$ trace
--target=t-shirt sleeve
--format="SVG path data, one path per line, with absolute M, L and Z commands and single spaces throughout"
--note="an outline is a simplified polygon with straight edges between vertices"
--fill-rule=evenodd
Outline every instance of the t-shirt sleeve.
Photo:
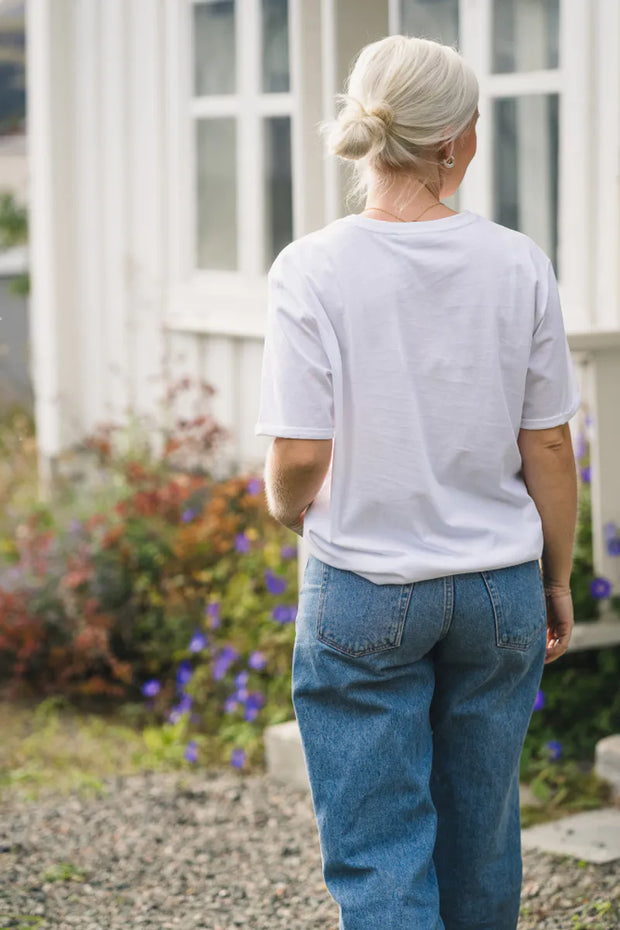
M 281 253 L 269 269 L 267 321 L 263 353 L 258 418 L 255 427 L 255 435 L 267 435 L 287 438 L 328 439 L 334 436 L 332 374 L 329 361 L 322 341 L 315 311 L 320 312 L 317 296 L 305 277 L 285 253 Z
M 575 415 L 581 404 L 581 396 L 564 326 L 557 282 L 551 261 L 547 258 L 547 266 L 540 292 L 541 305 L 534 330 L 525 387 L 525 393 L 520 427 L 526 429 L 544 429 L 566 423 Z

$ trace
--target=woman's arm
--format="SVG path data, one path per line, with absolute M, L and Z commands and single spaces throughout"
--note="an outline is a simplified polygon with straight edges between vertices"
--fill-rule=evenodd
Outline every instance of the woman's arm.
M 522 459 L 522 472 L 528 492 L 534 501 L 541 517 L 544 543 L 542 556 L 543 580 L 546 593 L 549 631 L 546 662 L 554 661 L 567 650 L 574 622 L 570 582 L 578 506 L 578 491 L 575 461 L 569 425 L 566 423 L 560 426 L 539 430 L 520 429 L 518 443 Z
M 276 437 L 267 454 L 265 469 L 265 486 L 269 511 L 276 520 L 302 536 L 303 516 L 324 482 L 331 461 L 333 440 L 299 439 Z

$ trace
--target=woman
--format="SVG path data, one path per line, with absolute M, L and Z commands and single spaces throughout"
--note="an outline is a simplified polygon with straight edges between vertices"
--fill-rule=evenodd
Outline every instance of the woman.
M 365 195 L 365 208 L 289 243 L 269 270 L 269 308 L 257 434 L 274 435 L 265 470 L 268 502 L 274 517 L 303 535 L 309 549 L 299 600 L 293 656 L 292 690 L 318 827 L 325 884 L 340 908 L 340 930 L 516 930 L 522 878 L 519 803 L 519 760 L 544 665 L 565 653 L 574 621 L 569 583 L 577 508 L 576 470 L 568 424 L 580 405 L 551 261 L 529 237 L 468 211 L 455 212 L 440 201 L 456 191 L 476 150 L 478 80 L 456 50 L 429 40 L 392 34 L 363 48 L 354 65 L 336 122 L 328 124 L 330 152 L 356 163 L 356 191 Z

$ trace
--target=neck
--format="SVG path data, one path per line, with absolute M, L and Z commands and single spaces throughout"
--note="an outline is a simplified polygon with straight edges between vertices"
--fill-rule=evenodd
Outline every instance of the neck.
M 413 183 L 409 180 L 403 185 L 397 187 L 393 185 L 387 190 L 379 191 L 375 186 L 369 188 L 363 211 L 373 208 L 381 209 L 397 216 L 404 220 L 413 219 L 423 211 L 431 212 L 432 207 L 445 206 L 426 185 L 424 181 L 416 179 Z

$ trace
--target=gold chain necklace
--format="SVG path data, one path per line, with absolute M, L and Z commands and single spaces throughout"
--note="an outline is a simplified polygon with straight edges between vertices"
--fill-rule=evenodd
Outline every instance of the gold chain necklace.
M 424 210 L 413 220 L 407 221 L 385 209 L 372 206 L 364 209 L 362 212 L 363 214 L 369 210 L 377 210 L 385 213 L 393 217 L 401 222 L 413 222 L 418 220 L 428 210 L 437 205 L 446 206 L 439 200 L 435 203 L 430 205 Z

